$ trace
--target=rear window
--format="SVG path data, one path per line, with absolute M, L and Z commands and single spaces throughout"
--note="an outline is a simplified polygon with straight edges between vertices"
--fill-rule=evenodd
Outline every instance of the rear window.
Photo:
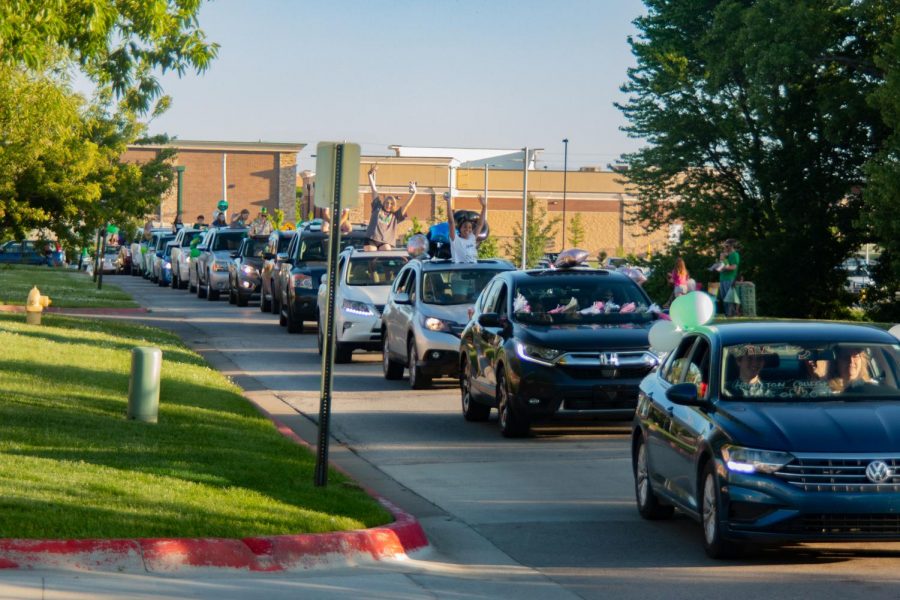
M 234 251 L 238 249 L 242 241 L 245 236 L 244 232 L 221 232 L 215 236 L 212 251 L 227 250 Z
M 456 269 L 441 271 L 431 271 L 425 272 L 422 284 L 422 301 L 428 304 L 445 305 L 473 304 L 481 291 L 495 275 L 505 270 L 471 269 Z
M 243 256 L 246 257 L 262 257 L 267 247 L 267 238 L 257 239 L 255 238 L 248 241 L 244 247 Z
M 298 258 L 301 262 L 314 261 L 323 262 L 327 261 L 329 238 L 325 237 L 317 237 L 307 236 L 300 239 Z M 359 237 L 348 237 L 342 236 L 340 240 L 340 246 L 342 250 L 348 247 L 352 247 L 356 249 L 362 249 L 366 242 L 365 238 Z
M 347 284 L 353 286 L 386 286 L 392 284 L 400 270 L 409 260 L 404 257 L 381 257 L 365 258 L 361 257 L 351 259 L 347 275 Z
M 651 303 L 638 285 L 629 280 L 613 280 L 604 275 L 564 278 L 552 276 L 521 282 L 517 287 L 514 294 L 513 311 L 515 319 L 524 323 L 555 324 L 597 323 L 616 324 L 647 322 L 656 317 L 647 311 Z

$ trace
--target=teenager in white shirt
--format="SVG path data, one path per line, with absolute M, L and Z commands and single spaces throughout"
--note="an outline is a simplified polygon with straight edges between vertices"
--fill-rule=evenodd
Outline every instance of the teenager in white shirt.
M 459 224 L 459 231 L 457 235 L 452 202 L 452 197 L 446 193 L 451 252 L 452 262 L 457 263 L 477 263 L 477 247 L 476 242 L 478 237 L 483 231 L 486 220 L 487 203 L 485 198 L 480 195 L 478 197 L 482 207 L 481 214 L 476 226 L 472 220 L 466 219 Z

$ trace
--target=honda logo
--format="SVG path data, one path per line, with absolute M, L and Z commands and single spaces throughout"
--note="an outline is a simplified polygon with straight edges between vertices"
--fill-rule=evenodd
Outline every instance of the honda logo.
M 600 353 L 599 358 L 599 364 L 602 366 L 618 366 L 619 362 L 619 358 L 617 353 Z

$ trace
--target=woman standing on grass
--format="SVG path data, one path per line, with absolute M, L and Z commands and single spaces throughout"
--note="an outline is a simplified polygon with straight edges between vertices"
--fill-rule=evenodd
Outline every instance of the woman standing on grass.
M 669 298 L 664 306 L 669 306 L 674 299 L 696 289 L 696 283 L 690 276 L 683 258 L 679 257 L 676 260 L 674 269 L 668 276 L 669 283 L 674 287 Z

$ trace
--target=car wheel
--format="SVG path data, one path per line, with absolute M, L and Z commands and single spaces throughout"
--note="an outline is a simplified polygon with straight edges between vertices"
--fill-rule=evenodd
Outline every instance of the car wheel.
M 236 296 L 234 290 L 230 287 L 230 283 L 229 282 L 228 299 L 228 303 L 231 304 L 236 304 Z
M 271 309 L 272 314 L 280 314 L 281 310 L 282 304 L 280 300 L 280 296 L 275 294 L 274 290 L 272 294 Z
M 209 272 L 207 275 L 206 292 L 206 296 L 209 301 L 216 301 L 219 299 L 220 293 L 212 288 L 211 283 L 211 275 Z
M 179 277 L 179 288 L 182 289 L 187 289 L 189 286 L 189 281 L 186 281 Z
M 176 270 L 173 270 L 171 279 L 170 283 L 170 287 L 173 289 L 179 289 L 180 285 L 178 281 L 177 272 Z
M 353 347 L 347 344 L 339 342 L 335 342 L 335 363 L 342 364 L 351 363 L 352 359 Z
M 513 403 L 506 384 L 504 375 L 501 371 L 497 378 L 498 418 L 501 434 L 507 438 L 523 437 L 528 434 L 530 427 L 530 422 L 528 418 L 518 412 Z
M 475 401 L 471 392 L 471 368 L 468 360 L 466 360 L 460 378 L 460 384 L 462 411 L 464 417 L 466 421 L 475 422 L 482 422 L 488 420 L 490 413 L 490 407 Z
M 403 378 L 404 367 L 402 363 L 398 363 L 391 359 L 387 347 L 386 330 L 383 334 L 383 344 L 382 348 L 383 356 L 383 370 L 384 378 L 388 380 L 399 380 Z
M 261 289 L 260 298 L 260 311 L 266 313 L 271 312 L 272 304 L 272 299 L 268 298 L 266 294 L 265 289 Z
M 249 302 L 249 296 L 241 294 L 240 292 L 235 292 L 235 304 L 240 307 L 244 307 L 248 306 Z
M 431 386 L 431 379 L 422 373 L 421 369 L 417 365 L 418 359 L 418 355 L 414 338 L 410 338 L 408 345 L 408 354 L 407 354 L 409 374 L 409 381 L 411 389 L 424 389 Z
M 202 299 L 207 297 L 207 290 L 200 280 L 198 272 L 197 285 L 197 297 Z
M 701 520 L 704 548 L 708 556 L 715 559 L 728 558 L 734 557 L 740 553 L 742 546 L 723 537 L 721 529 L 722 513 L 721 501 L 718 492 L 718 482 L 715 472 L 714 461 L 710 460 L 703 469 L 700 505 L 701 509 Z
M 159 287 L 168 287 L 169 284 L 161 277 L 158 277 L 157 279 Z
M 649 473 L 648 460 L 648 454 L 646 444 L 642 438 L 638 440 L 633 468 L 634 470 L 635 492 L 638 510 L 643 519 L 653 520 L 666 519 L 672 517 L 674 510 L 674 506 L 662 504 L 652 489 Z

